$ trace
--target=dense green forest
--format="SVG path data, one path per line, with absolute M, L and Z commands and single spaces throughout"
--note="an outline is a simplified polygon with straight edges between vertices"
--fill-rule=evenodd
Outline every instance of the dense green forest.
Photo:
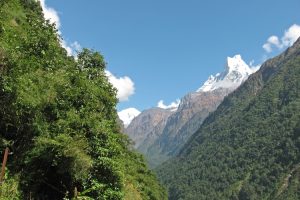
M 17 199 L 73 199 L 76 195 L 78 199 L 86 199 L 115 200 L 119 199 L 138 200 L 162 200 L 167 198 L 165 190 L 158 183 L 153 173 L 148 169 L 142 156 L 132 150 L 130 142 L 126 136 L 121 133 L 117 122 L 116 103 L 117 105 L 116 91 L 105 76 L 105 62 L 103 56 L 99 53 L 86 49 L 79 52 L 77 60 L 67 55 L 66 50 L 61 47 L 60 40 L 54 25 L 44 20 L 42 10 L 38 2 L 33 0 L 0 0 L 0 146 L 1 151 L 8 147 L 11 152 L 9 156 L 4 182 L 0 184 L 0 199 L 12 200 Z
M 183 148 L 177 157 L 165 163 L 157 170 L 163 183 L 167 185 L 169 193 L 169 199 L 173 200 L 226 199 L 241 199 L 246 200 L 269 199 L 289 199 L 293 200 L 300 199 L 300 38 L 295 44 L 280 55 L 264 63 L 259 71 L 249 77 L 247 81 L 235 91 L 225 98 L 217 110 L 208 117 L 200 128 Z

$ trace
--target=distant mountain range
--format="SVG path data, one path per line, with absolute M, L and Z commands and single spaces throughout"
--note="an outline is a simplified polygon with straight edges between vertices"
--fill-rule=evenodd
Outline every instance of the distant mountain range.
M 157 170 L 159 176 L 168 189 L 169 193 L 169 200 L 214 199 L 238 199 L 243 200 L 260 199 L 273 200 L 300 199 L 300 79 L 300 38 L 295 44 L 280 55 L 265 62 L 257 72 L 252 75 L 239 87 L 233 92 L 226 96 L 218 108 L 207 117 L 197 131 L 187 141 L 176 156 L 160 166 Z
M 227 58 L 224 72 L 209 77 L 207 81 L 195 92 L 189 93 L 182 98 L 178 107 L 171 107 L 166 109 L 158 108 L 154 108 L 140 112 L 133 108 L 130 108 L 119 112 L 119 116 L 126 126 L 125 132 L 135 143 L 135 148 L 136 148 L 145 155 L 152 168 L 154 167 L 176 154 L 180 148 L 200 126 L 203 121 L 209 114 L 209 113 L 214 111 L 221 102 L 225 96 L 234 90 L 247 79 L 249 75 L 256 71 L 259 67 L 253 68 L 249 67 L 242 59 L 240 55 L 235 55 L 237 56 Z

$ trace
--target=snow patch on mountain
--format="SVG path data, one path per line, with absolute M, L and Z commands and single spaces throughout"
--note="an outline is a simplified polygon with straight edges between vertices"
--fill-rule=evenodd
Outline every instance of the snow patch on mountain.
M 118 113 L 119 118 L 123 121 L 124 125 L 125 128 L 129 127 L 128 126 L 134 118 L 138 116 L 141 112 L 135 108 L 129 108 L 125 109 L 119 112 Z
M 165 105 L 163 100 L 160 100 L 157 105 L 158 108 L 167 109 L 171 110 L 172 111 L 177 111 L 178 107 L 180 103 L 180 101 L 178 98 L 176 101 L 169 104 L 170 105 Z
M 215 90 L 219 88 L 236 88 L 248 78 L 252 73 L 256 72 L 259 68 L 260 67 L 249 67 L 243 60 L 241 56 L 242 55 L 236 55 L 233 57 L 227 57 L 226 67 L 225 71 L 221 73 L 217 73 L 215 76 L 211 75 L 208 79 L 203 85 L 203 86 L 198 89 L 197 92 L 206 92 Z

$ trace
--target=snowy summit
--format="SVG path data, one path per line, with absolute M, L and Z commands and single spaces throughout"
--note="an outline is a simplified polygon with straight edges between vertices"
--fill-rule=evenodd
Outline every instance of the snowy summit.
M 214 77 L 212 74 L 199 90 L 198 88 L 197 92 L 205 92 L 212 91 L 219 88 L 236 88 L 242 83 L 253 73 L 257 71 L 259 67 L 252 68 L 247 65 L 242 59 L 241 55 L 236 55 L 233 57 L 227 57 L 226 67 L 225 71 L 221 73 L 217 73 Z
M 124 110 L 123 110 L 119 112 L 118 113 L 119 118 L 123 121 L 124 125 L 125 128 L 129 127 L 128 126 L 134 118 L 138 116 L 141 112 L 138 110 L 134 108 L 129 108 Z

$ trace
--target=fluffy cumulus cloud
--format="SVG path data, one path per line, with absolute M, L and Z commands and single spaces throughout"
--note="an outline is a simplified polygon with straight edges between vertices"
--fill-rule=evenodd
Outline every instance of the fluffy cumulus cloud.
M 55 24 L 57 29 L 61 28 L 60 27 L 60 19 L 56 10 L 47 6 L 45 2 L 45 0 L 40 0 L 40 1 L 43 11 L 45 19 L 50 21 L 50 23 L 54 23 Z
M 59 16 L 56 10 L 55 9 L 48 6 L 47 5 L 45 1 L 46 0 L 40 0 L 40 1 L 45 19 L 50 21 L 50 23 L 55 24 L 56 29 L 58 30 L 58 34 L 61 35 L 60 28 L 61 25 Z M 76 41 L 70 44 L 64 40 L 63 41 L 62 38 L 60 42 L 62 47 L 65 48 L 69 56 L 76 56 L 77 52 L 81 50 L 81 45 Z
M 294 24 L 287 30 L 285 32 L 283 36 L 282 36 L 280 40 L 279 37 L 274 35 L 270 36 L 267 41 L 263 46 L 263 49 L 268 53 L 272 52 L 275 49 L 280 49 L 291 46 L 300 36 L 300 26 L 296 24 Z
M 179 104 L 180 104 L 180 100 L 178 98 L 176 101 L 169 104 L 170 105 L 165 105 L 163 100 L 160 100 L 157 105 L 157 107 L 164 109 L 171 109 L 178 108 Z
M 117 97 L 119 100 L 120 101 L 127 101 L 131 95 L 133 95 L 135 91 L 134 83 L 130 78 L 126 76 L 122 77 L 119 77 L 119 78 L 113 75 L 111 72 L 107 71 L 106 70 L 106 74 L 109 79 L 109 80 L 113 86 L 117 89 Z
M 272 51 L 273 46 L 278 48 L 281 49 L 282 47 L 282 46 L 281 42 L 280 42 L 278 37 L 273 35 L 274 36 L 270 36 L 267 41 L 263 46 L 263 47 L 265 50 L 265 51 L 269 53 L 269 52 L 273 52 Z
M 285 30 L 285 33 L 282 39 L 282 45 L 287 46 L 291 46 L 300 36 L 300 26 L 296 24 L 292 25 L 286 32 Z

